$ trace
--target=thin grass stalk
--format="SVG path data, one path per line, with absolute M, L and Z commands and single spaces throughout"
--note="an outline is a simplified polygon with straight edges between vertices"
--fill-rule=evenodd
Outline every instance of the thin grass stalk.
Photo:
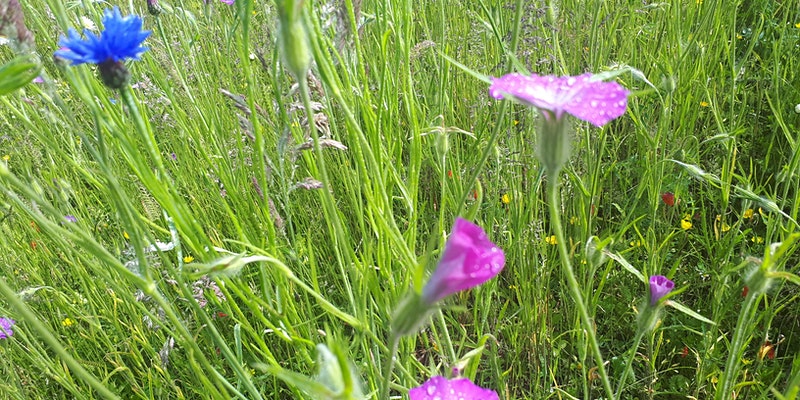
M 577 280 L 571 264 L 569 252 L 566 245 L 566 240 L 561 222 L 560 210 L 561 206 L 559 191 L 558 171 L 548 172 L 548 205 L 550 216 L 550 222 L 555 234 L 563 271 L 567 281 L 567 285 L 577 308 L 594 357 L 600 379 L 607 397 L 613 400 L 615 396 L 609 380 L 594 329 L 594 326 L 584 301 L 580 286 Z
M 0 293 L 33 329 L 38 332 L 40 336 L 73 372 L 76 376 L 84 381 L 106 399 L 121 399 L 102 383 L 93 375 L 81 366 L 79 362 L 70 354 L 27 306 L 7 284 L 4 278 L 0 278 Z

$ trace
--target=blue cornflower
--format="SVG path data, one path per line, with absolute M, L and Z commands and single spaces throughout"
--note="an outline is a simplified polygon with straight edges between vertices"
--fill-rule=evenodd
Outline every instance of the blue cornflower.
M 87 29 L 83 32 L 86 37 L 84 40 L 74 29 L 69 29 L 67 38 L 60 38 L 59 45 L 66 49 L 55 51 L 56 56 L 70 60 L 75 65 L 85 63 L 99 64 L 111 60 L 118 62 L 128 58 L 138 60 L 141 54 L 149 49 L 140 45 L 150 35 L 152 31 L 142 31 L 142 19 L 134 15 L 122 17 L 118 7 L 114 7 L 112 11 L 108 9 L 104 10 L 103 24 L 104 28 L 99 37 Z
M 73 29 L 69 29 L 67 37 L 61 37 L 58 44 L 63 48 L 55 52 L 55 56 L 71 61 L 75 65 L 86 63 L 97 64 L 100 68 L 100 75 L 106 85 L 112 88 L 119 89 L 129 78 L 129 73 L 122 63 L 126 59 L 139 60 L 142 53 L 149 49 L 141 44 L 152 32 L 148 31 L 142 31 L 142 19 L 136 15 L 122 16 L 117 6 L 113 10 L 105 9 L 103 19 L 104 29 L 99 36 L 86 29 L 82 32 L 85 39 Z

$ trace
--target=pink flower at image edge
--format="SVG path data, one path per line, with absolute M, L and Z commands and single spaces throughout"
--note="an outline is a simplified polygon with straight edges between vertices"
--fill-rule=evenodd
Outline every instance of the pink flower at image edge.
M 441 376 L 436 376 L 431 378 L 422 385 L 409 391 L 409 396 L 411 400 L 499 400 L 498 395 L 492 390 L 483 388 L 476 385 L 466 378 L 460 378 L 449 380 Z
M 446 243 L 444 251 L 435 271 L 423 289 L 422 298 L 428 304 L 432 304 L 454 293 L 480 285 L 497 275 L 504 268 L 505 258 L 503 251 L 490 241 L 482 228 L 460 217 L 454 223 L 451 234 Z
M 554 76 L 541 76 L 534 74 L 528 76 L 516 73 L 512 73 L 499 78 L 493 78 L 489 91 L 491 96 L 496 99 L 505 99 L 509 97 L 544 111 L 552 112 L 556 119 L 560 119 L 565 112 L 599 127 L 624 114 L 626 110 L 628 91 L 616 82 L 606 82 L 592 79 L 593 75 L 589 73 L 577 76 L 558 77 Z
M 235 0 L 219 0 L 223 3 L 228 4 L 226 5 L 231 5 L 233 4 Z

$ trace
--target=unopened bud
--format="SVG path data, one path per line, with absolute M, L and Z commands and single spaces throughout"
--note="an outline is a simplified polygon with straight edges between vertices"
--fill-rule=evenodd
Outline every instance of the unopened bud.
M 114 61 L 110 59 L 99 64 L 99 75 L 105 85 L 112 89 L 121 89 L 130 79 L 131 74 L 121 61 Z
M 302 0 L 284 0 L 278 2 L 280 25 L 280 40 L 281 48 L 285 64 L 287 68 L 298 80 L 305 79 L 311 62 L 311 55 L 309 47 L 308 36 L 305 25 L 302 19 Z

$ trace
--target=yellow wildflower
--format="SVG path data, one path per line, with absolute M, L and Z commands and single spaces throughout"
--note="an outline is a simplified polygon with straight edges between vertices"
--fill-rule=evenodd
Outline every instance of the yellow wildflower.
M 641 240 L 637 239 L 638 240 L 631 241 L 630 244 L 631 247 L 638 247 L 642 246 L 642 244 Z
M 195 260 L 194 259 L 191 255 L 183 257 L 183 262 L 185 263 L 190 263 Z
M 753 243 L 760 244 L 764 243 L 764 238 L 759 236 L 754 236 L 751 240 Z
M 680 224 L 681 228 L 685 231 L 691 229 L 693 225 L 690 219 L 685 218 L 681 220 Z
M 800 22 L 799 22 L 795 24 L 795 27 L 799 29 L 800 29 Z
M 123 237 L 127 240 L 129 240 L 130 239 L 129 234 L 125 231 L 123 231 Z
M 10 156 L 9 155 L 5 155 L 1 158 L 5 161 L 9 161 L 10 160 Z
M 743 214 L 743 218 L 748 219 L 752 219 L 754 215 L 754 210 L 750 208 L 749 208 L 745 210 Z
M 717 240 L 719 239 L 721 234 L 724 233 L 728 232 L 731 228 L 731 226 L 726 223 L 726 222 L 722 220 L 722 216 L 718 214 L 715 219 L 714 226 L 714 231 L 715 237 Z
M 504 204 L 510 204 L 511 200 L 511 196 L 507 193 L 504 193 L 501 197 L 501 202 Z
M 546 236 L 545 241 L 546 243 L 552 245 L 556 245 L 557 243 L 557 239 L 555 235 L 552 235 L 547 237 Z
M 701 101 L 700 104 L 701 107 L 709 107 L 710 105 L 710 103 L 705 101 Z
M 743 38 L 744 37 L 740 34 L 737 34 L 736 37 L 738 40 L 742 40 Z
M 68 317 L 61 322 L 62 326 L 67 327 L 69 327 L 75 324 L 75 321 Z
M 570 216 L 569 222 L 572 226 L 573 225 L 577 224 L 579 220 L 577 216 L 572 216 L 571 218 Z

